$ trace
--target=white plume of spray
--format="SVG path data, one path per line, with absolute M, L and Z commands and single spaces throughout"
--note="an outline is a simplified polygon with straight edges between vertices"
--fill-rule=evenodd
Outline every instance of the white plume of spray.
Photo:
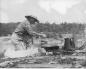
M 38 53 L 38 48 L 30 47 L 32 48 L 28 48 L 27 50 L 19 50 L 15 51 L 14 49 L 10 48 L 7 49 L 4 55 L 6 56 L 4 57 L 15 58 L 24 57 L 28 56 L 32 56 Z

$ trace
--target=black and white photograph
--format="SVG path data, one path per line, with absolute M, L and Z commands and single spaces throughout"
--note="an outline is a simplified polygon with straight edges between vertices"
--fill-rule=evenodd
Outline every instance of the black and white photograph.
M 0 69 L 5 68 L 15 68 L 34 69 L 86 69 L 86 0 L 0 0 Z

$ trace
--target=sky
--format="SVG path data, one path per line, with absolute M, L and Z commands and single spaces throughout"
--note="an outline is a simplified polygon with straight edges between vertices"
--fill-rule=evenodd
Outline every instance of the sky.
M 11 22 L 21 22 L 26 19 L 25 18 L 24 16 L 28 15 L 32 15 L 38 18 L 40 22 L 48 22 L 52 23 L 54 22 L 58 24 L 62 22 L 67 22 L 71 23 L 73 22 L 82 23 L 86 23 L 86 0 L 0 0 L 0 22 L 6 23 Z

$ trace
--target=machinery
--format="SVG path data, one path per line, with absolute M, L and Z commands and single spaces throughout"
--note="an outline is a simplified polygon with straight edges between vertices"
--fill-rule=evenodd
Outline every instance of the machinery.
M 61 53 L 65 54 L 63 53 L 69 54 L 67 53 L 72 54 L 73 54 L 73 53 L 75 50 L 75 46 L 74 41 L 70 38 L 65 38 L 64 41 L 58 40 L 60 41 L 53 39 L 48 39 L 50 38 L 43 40 L 41 42 L 41 47 L 45 49 L 47 53 L 48 52 L 52 52 L 54 56 L 55 55 L 58 54 L 58 51 L 61 55 Z M 61 44 L 63 45 L 60 45 Z

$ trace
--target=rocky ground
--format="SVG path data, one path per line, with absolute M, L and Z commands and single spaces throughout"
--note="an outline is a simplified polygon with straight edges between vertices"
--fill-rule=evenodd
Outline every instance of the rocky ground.
M 0 67 L 3 68 L 18 68 L 22 67 L 23 68 L 36 68 L 34 67 L 38 68 L 36 67 L 41 68 L 55 68 L 59 67 L 66 68 L 86 68 L 86 57 L 85 59 L 86 56 L 82 56 L 82 59 L 81 56 L 76 56 L 78 57 L 74 56 L 70 55 L 71 56 L 66 55 L 68 56 L 63 56 L 59 55 L 55 56 L 51 56 L 47 55 L 49 56 L 37 56 L 31 57 L 17 58 L 4 58 L 0 59 Z
M 34 57 L 30 57 L 16 58 L 7 58 L 3 56 L 3 53 L 0 57 L 0 68 L 84 68 L 85 69 L 86 67 L 86 52 L 82 52 L 80 53 L 81 50 L 75 52 L 71 55 L 61 55 L 63 54 L 56 55 L 46 55 L 42 54 L 37 56 L 35 55 Z M 3 42 L 4 41 L 5 41 L 2 37 L 0 40 L 2 42 L 0 44 L 4 43 Z M 3 49 L 3 46 L 1 46 L 2 50 L 1 48 L 2 52 L 1 50 L 2 53 L 5 47 Z M 7 44 L 7 42 L 6 42 L 5 43 L 6 46 Z M 5 38 L 7 39 L 6 41 L 7 41 L 8 39 L 9 38 Z M 7 46 L 6 47 L 7 49 Z

